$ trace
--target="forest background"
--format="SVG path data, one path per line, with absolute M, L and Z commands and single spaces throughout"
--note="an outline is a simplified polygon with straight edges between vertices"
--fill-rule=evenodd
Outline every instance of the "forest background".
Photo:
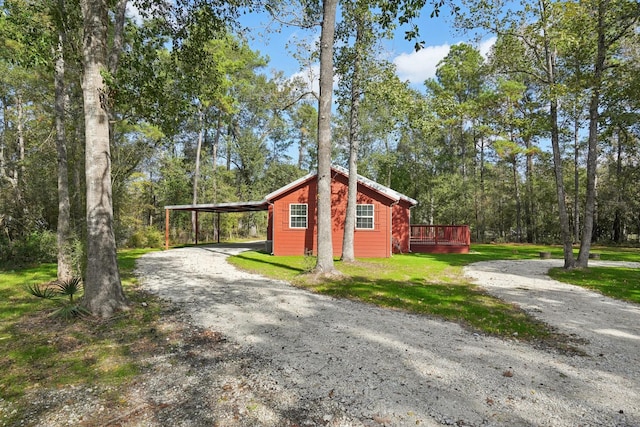
M 459 29 L 495 35 L 496 42 L 486 59 L 473 44 L 456 44 L 439 64 L 435 76 L 419 88 L 399 78 L 394 65 L 384 56 L 382 41 L 391 35 L 383 2 L 341 3 L 336 31 L 334 116 L 332 122 L 332 162 L 346 166 L 357 122 L 359 173 L 418 200 L 411 217 L 415 224 L 470 224 L 474 241 L 563 243 L 561 220 L 564 199 L 571 241 L 581 240 L 588 202 L 588 159 L 594 161 L 595 179 L 592 241 L 603 243 L 637 243 L 640 226 L 640 44 L 638 4 L 632 1 L 546 1 L 509 5 L 468 0 L 453 4 L 426 5 L 427 14 L 407 30 L 419 46 L 419 23 L 451 12 Z M 276 2 L 245 4 L 203 1 L 135 2 L 137 15 L 127 14 L 127 1 L 108 1 L 109 58 L 118 64 L 102 71 L 108 88 L 101 99 L 109 113 L 115 239 L 119 247 L 161 246 L 165 205 L 255 200 L 317 168 L 318 95 L 312 85 L 318 59 L 318 40 L 291 49 L 302 70 L 294 79 L 271 69 L 265 57 L 249 48 L 239 15 L 267 11 L 276 23 L 298 25 L 318 35 L 322 6 L 310 1 L 296 7 Z M 82 86 L 83 26 L 79 3 L 72 1 L 2 1 L 0 60 L 0 262 L 16 264 L 57 259 L 61 180 L 68 180 L 68 242 L 74 270 L 82 271 L 87 237 L 85 131 Z M 200 216 L 201 241 L 265 233 L 266 217 L 263 213 L 223 214 L 219 230 L 213 217 Z M 187 242 L 194 238 L 190 215 L 175 215 L 171 223 L 172 242 Z M 590 156 L 590 133 L 596 125 L 595 156 Z M 558 145 L 556 163 L 552 147 L 554 136 Z

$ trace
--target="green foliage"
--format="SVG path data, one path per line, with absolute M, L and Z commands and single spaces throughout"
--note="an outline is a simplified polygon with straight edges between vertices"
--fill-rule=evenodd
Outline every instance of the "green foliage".
M 54 232 L 47 230 L 33 231 L 22 239 L 11 241 L 4 239 L 0 239 L 0 265 L 17 266 L 23 266 L 28 264 L 54 262 L 57 256 L 57 240 Z
M 78 298 L 83 291 L 81 278 L 74 277 L 61 282 L 56 282 L 53 284 L 34 284 L 28 283 L 25 287 L 30 294 L 39 298 L 56 301 L 59 305 L 50 315 L 62 318 L 66 320 L 71 320 L 81 316 L 88 315 L 87 311 L 73 300 Z M 65 300 L 60 301 L 61 297 Z
M 62 322 L 63 317 L 82 314 L 73 303 L 60 308 L 59 317 L 44 316 L 44 310 L 50 307 L 45 300 L 34 298 L 24 292 L 25 288 L 51 289 L 56 292 L 63 292 L 77 296 L 77 285 L 72 283 L 56 286 L 45 286 L 44 283 L 52 283 L 56 277 L 56 264 L 48 264 L 16 270 L 0 271 L 0 352 L 6 362 L 0 375 L 0 389 L 3 399 L 15 402 L 21 408 L 20 398 L 37 383 L 39 388 L 54 389 L 72 385 L 76 387 L 109 387 L 117 391 L 140 373 L 146 358 L 158 352 L 159 344 L 166 345 L 167 337 L 156 324 L 163 308 L 161 303 L 134 286 L 133 273 L 135 259 L 149 250 L 121 251 L 118 257 L 122 280 L 131 308 L 119 317 L 104 321 L 85 317 L 80 322 Z M 114 391 L 112 404 L 118 404 L 119 393 Z M 53 408 L 65 402 L 49 402 Z M 9 422 L 10 414 L 6 415 L 5 422 Z
M 313 270 L 317 262 L 317 257 L 313 255 L 312 251 L 306 251 L 303 258 L 303 273 L 311 273 Z
M 79 277 L 73 277 L 69 279 L 58 283 L 57 284 L 57 291 L 59 295 L 69 297 L 69 303 L 74 303 L 74 296 L 79 295 L 82 291 L 82 279 Z
M 91 313 L 81 306 L 77 304 L 68 303 L 64 304 L 53 312 L 52 315 L 63 319 L 67 321 L 71 321 L 83 316 L 87 316 Z
M 57 293 L 55 289 L 47 285 L 42 286 L 41 284 L 27 284 L 26 287 L 27 291 L 34 296 L 44 299 L 54 299 Z
M 134 232 L 127 241 L 127 248 L 162 248 L 165 242 L 165 238 L 163 233 L 155 227 L 149 226 Z

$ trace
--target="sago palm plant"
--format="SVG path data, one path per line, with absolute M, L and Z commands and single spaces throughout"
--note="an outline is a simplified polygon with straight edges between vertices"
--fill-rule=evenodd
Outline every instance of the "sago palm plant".
M 27 291 L 34 296 L 56 302 L 60 306 L 51 313 L 52 316 L 61 317 L 68 320 L 87 314 L 87 311 L 77 303 L 79 297 L 83 290 L 81 277 L 74 277 L 65 281 L 57 282 L 52 286 L 45 284 L 31 284 L 27 285 Z

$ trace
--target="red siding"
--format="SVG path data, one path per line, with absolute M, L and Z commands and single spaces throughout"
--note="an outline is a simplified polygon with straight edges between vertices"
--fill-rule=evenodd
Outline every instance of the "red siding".
M 393 219 L 392 224 L 393 246 L 393 253 L 408 253 L 410 250 L 410 212 L 411 204 L 405 200 L 401 200 L 393 206 Z
M 273 255 L 299 255 L 310 249 L 315 253 L 317 249 L 316 234 L 316 212 L 317 182 L 315 176 L 288 191 L 279 195 L 272 201 L 274 205 L 272 221 L 273 229 Z M 377 191 L 360 184 L 357 198 L 358 204 L 372 204 L 374 208 L 374 230 L 356 229 L 354 237 L 354 249 L 356 257 L 389 257 L 392 252 L 391 232 L 392 224 L 391 212 L 394 201 Z M 332 189 L 332 207 L 333 227 L 332 240 L 334 256 L 340 256 L 342 250 L 343 228 L 347 200 L 348 178 L 340 173 L 333 172 Z M 293 203 L 306 203 L 308 207 L 308 229 L 293 229 L 289 227 L 289 205 Z M 393 222 L 399 233 L 402 249 L 405 241 L 408 250 L 408 209 L 401 205 L 393 208 L 394 215 L 399 216 Z M 406 219 L 406 239 L 404 229 L 400 223 Z
M 315 251 L 316 246 L 316 217 L 315 219 L 316 205 L 317 181 L 312 179 L 289 191 L 280 195 L 277 199 L 273 201 L 274 205 L 273 228 L 273 255 L 299 255 L 303 254 L 307 251 Z M 289 219 L 289 208 L 290 204 L 307 204 L 308 222 L 306 229 L 290 228 Z
M 354 235 L 354 251 L 356 257 L 387 257 L 391 255 L 390 228 L 390 210 L 391 200 L 366 186 L 358 185 L 357 204 L 372 204 L 374 212 L 374 230 L 362 229 L 356 229 Z M 334 172 L 332 183 L 332 206 L 333 228 L 333 247 L 335 256 L 340 256 L 342 252 L 343 228 L 346 212 L 348 185 L 348 178 L 341 174 Z

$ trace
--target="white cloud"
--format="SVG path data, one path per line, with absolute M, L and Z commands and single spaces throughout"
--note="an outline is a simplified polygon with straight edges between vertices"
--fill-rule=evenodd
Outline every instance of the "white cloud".
M 143 20 L 141 13 L 138 7 L 130 2 L 127 2 L 126 9 L 126 16 L 134 21 L 136 25 L 141 25 Z
M 320 90 L 319 85 L 319 81 L 320 67 L 318 63 L 313 64 L 308 66 L 303 70 L 293 74 L 288 78 L 291 80 L 297 79 L 301 79 L 305 84 L 308 90 L 319 96 Z M 340 76 L 334 73 L 333 80 L 333 87 L 334 91 L 336 90 L 340 81 Z
M 294 74 L 290 78 L 290 80 L 296 79 L 300 79 L 304 81 L 307 86 L 307 90 L 319 95 L 319 64 L 313 64 L 305 69 Z
M 401 80 L 407 80 L 411 83 L 421 85 L 427 78 L 434 78 L 438 64 L 449 52 L 451 44 L 441 44 L 443 45 L 428 46 L 416 52 L 402 53 L 394 58 L 393 62 L 396 66 L 398 75 Z M 496 41 L 496 37 L 491 37 L 480 42 L 476 47 L 485 59 L 486 59 Z
M 418 84 L 422 84 L 426 79 L 435 77 L 436 68 L 438 63 L 447 55 L 450 49 L 450 44 L 444 44 L 436 46 L 428 46 L 418 51 L 409 53 L 403 53 L 397 56 L 393 61 L 397 68 L 397 74 L 402 81 L 407 80 L 411 83 Z
M 480 52 L 485 59 L 487 58 L 492 48 L 497 40 L 498 39 L 494 36 L 484 40 L 477 46 Z

